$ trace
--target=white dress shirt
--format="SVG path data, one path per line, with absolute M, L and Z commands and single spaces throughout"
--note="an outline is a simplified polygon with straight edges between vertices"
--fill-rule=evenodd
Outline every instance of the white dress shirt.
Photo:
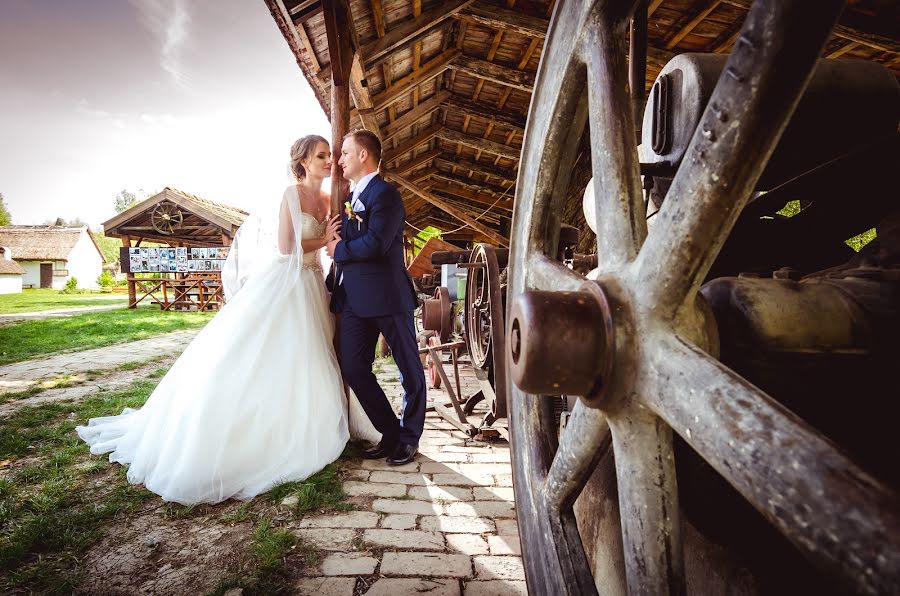
M 354 212 L 360 212 L 365 211 L 365 207 L 358 198 L 372 179 L 378 174 L 377 170 L 366 175 L 362 178 L 359 181 L 353 188 L 351 202 L 351 207 Z

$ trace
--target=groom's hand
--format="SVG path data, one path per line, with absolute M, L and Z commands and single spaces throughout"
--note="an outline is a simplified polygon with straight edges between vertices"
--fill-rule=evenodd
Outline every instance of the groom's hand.
M 330 241 L 326 244 L 326 251 L 329 257 L 333 259 L 334 257 L 334 253 L 336 245 L 341 241 L 341 237 L 339 233 L 335 233 L 334 239 Z

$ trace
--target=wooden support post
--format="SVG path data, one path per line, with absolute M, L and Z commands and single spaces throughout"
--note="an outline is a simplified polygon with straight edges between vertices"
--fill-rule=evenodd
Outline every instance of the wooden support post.
M 136 308 L 136 290 L 133 273 L 128 273 L 126 277 L 128 292 L 128 308 L 132 309 Z M 129 248 L 131 247 L 131 238 L 128 236 L 122 236 L 121 238 L 124 247 Z
M 343 176 L 342 170 L 338 164 L 343 138 L 349 130 L 351 69 L 353 58 L 353 49 L 351 45 L 351 21 L 349 7 L 346 0 L 325 0 L 323 4 L 326 33 L 331 64 L 332 89 L 331 94 L 332 151 L 333 157 L 331 184 L 331 213 L 338 213 L 349 191 L 349 183 Z

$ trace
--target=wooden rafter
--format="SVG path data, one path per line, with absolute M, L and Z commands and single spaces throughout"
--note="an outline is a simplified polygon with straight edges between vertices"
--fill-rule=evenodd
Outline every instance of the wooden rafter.
M 722 0 L 706 0 L 698 6 L 695 14 L 681 27 L 675 32 L 665 45 L 665 49 L 672 49 L 714 10 L 721 4 Z
M 415 87 L 439 75 L 448 68 L 459 51 L 453 48 L 436 56 L 424 64 L 421 69 L 417 70 L 398 80 L 390 87 L 373 97 L 374 110 L 379 111 L 398 101 Z
M 447 90 L 441 90 L 430 98 L 402 115 L 393 122 L 384 128 L 382 142 L 387 141 L 400 132 L 404 130 L 439 108 L 449 98 L 450 94 Z
M 473 102 L 467 98 L 455 94 L 449 96 L 445 104 L 456 111 L 472 116 L 484 119 L 499 125 L 513 128 L 520 132 L 524 132 L 525 118 L 509 111 L 498 110 L 477 102 Z
M 433 149 L 423 153 L 407 162 L 401 164 L 394 170 L 399 174 L 404 175 L 413 170 L 432 161 L 438 156 L 442 155 L 441 149 Z
M 434 179 L 443 180 L 462 186 L 492 194 L 496 199 L 502 196 L 511 201 L 514 193 L 514 189 L 510 187 L 504 187 L 491 182 L 484 181 L 461 175 L 444 170 L 436 169 L 431 175 Z M 448 162 L 443 162 L 448 165 L 453 165 Z
M 533 89 L 535 77 L 532 73 L 528 73 L 462 54 L 459 54 L 449 67 L 478 78 L 525 91 L 530 93 Z
M 523 36 L 544 38 L 548 24 L 547 19 L 527 15 L 505 8 L 483 4 L 474 4 L 458 14 L 458 18 L 471 21 L 495 30 L 501 30 L 518 34 Z
M 463 132 L 444 127 L 436 133 L 438 137 L 448 142 L 461 144 L 472 148 L 478 151 L 483 151 L 510 159 L 518 160 L 520 153 L 519 149 L 493 141 L 479 137 L 469 135 Z
M 464 8 L 472 4 L 474 0 L 455 0 L 449 3 L 441 3 L 410 21 L 404 23 L 387 32 L 384 36 L 364 46 L 362 50 L 370 64 L 374 64 L 378 62 L 390 53 L 400 50 L 417 38 L 425 34 Z
M 383 164 L 389 164 L 396 159 L 428 142 L 437 135 L 439 131 L 443 128 L 441 124 L 435 124 L 408 140 L 403 142 L 395 149 L 384 153 L 382 158 Z
M 478 203 L 491 205 L 498 199 L 496 197 L 478 192 L 441 181 L 437 181 L 432 188 L 443 193 L 451 194 Z M 503 200 L 496 204 L 508 210 L 512 210 L 513 199 L 511 195 Z
M 435 164 L 448 168 L 455 166 L 463 171 L 471 171 L 501 180 L 502 182 L 514 185 L 517 175 L 515 170 L 502 168 L 496 166 L 492 163 L 468 160 L 463 158 L 453 157 L 452 161 L 448 158 L 442 156 L 435 158 Z
M 439 208 L 467 225 L 473 229 L 485 235 L 493 242 L 499 245 L 508 246 L 508 240 L 504 237 L 489 227 L 476 220 L 465 212 L 447 203 L 448 202 L 427 191 L 421 190 L 403 177 L 395 174 L 388 173 L 387 176 L 394 183 L 404 187 L 409 191 Z

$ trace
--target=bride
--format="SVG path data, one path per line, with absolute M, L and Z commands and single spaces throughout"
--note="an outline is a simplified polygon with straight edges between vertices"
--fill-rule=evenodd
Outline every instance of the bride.
M 291 148 L 291 170 L 297 182 L 285 189 L 279 208 L 250 217 L 237 234 L 222 276 L 228 303 L 191 342 L 140 410 L 126 409 L 118 416 L 95 418 L 75 429 L 94 454 L 110 452 L 109 460 L 128 465 L 128 481 L 145 486 L 166 500 L 186 504 L 219 502 L 229 498 L 249 499 L 281 483 L 305 479 L 339 457 L 351 433 L 374 442 L 381 439 L 352 393 L 347 401 L 333 347 L 334 321 L 329 309 L 320 260 L 321 248 L 337 235 L 341 217 L 329 217 L 330 198 L 320 190 L 323 179 L 331 174 L 331 152 L 324 138 L 313 135 L 299 139 Z

